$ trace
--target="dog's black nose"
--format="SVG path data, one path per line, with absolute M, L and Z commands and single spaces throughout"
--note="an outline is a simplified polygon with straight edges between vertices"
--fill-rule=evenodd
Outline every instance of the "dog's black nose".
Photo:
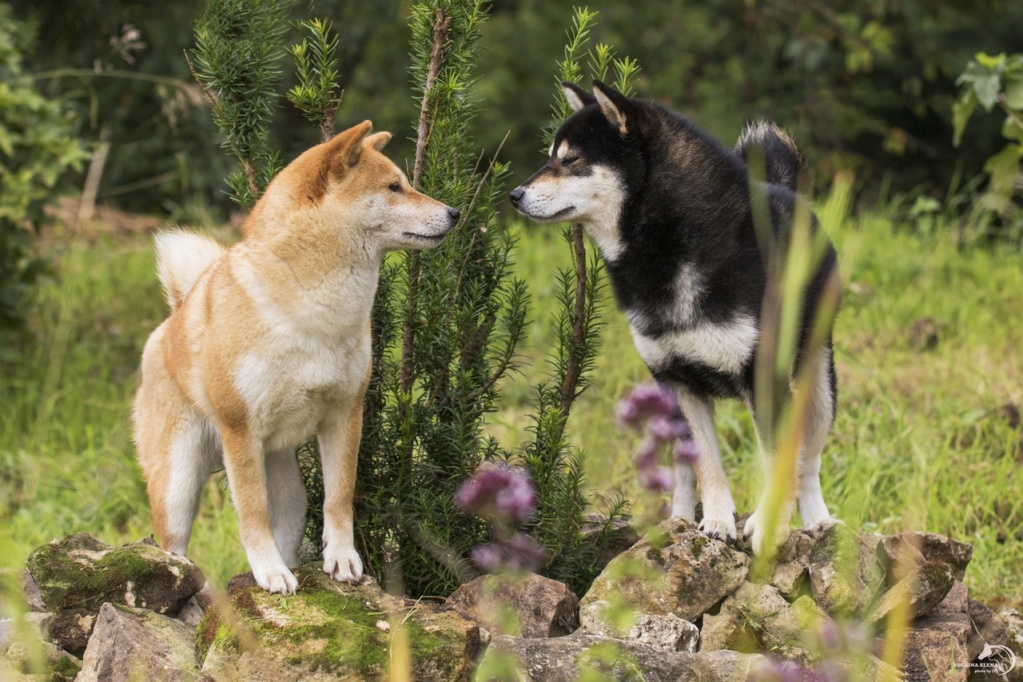
M 513 204 L 518 204 L 521 200 L 525 192 L 526 191 L 520 188 L 516 188 L 509 193 L 509 198 Z
M 460 212 L 458 209 L 449 207 L 448 209 L 448 213 L 451 219 L 452 224 L 453 223 L 457 222 L 460 216 Z

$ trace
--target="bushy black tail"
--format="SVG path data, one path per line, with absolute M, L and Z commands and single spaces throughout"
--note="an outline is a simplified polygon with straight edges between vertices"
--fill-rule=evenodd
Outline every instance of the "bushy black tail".
M 785 186 L 795 193 L 803 168 L 801 155 L 791 137 L 777 125 L 768 121 L 759 121 L 747 125 L 736 144 L 735 153 L 742 157 L 748 165 L 751 160 L 751 150 L 759 149 L 757 156 L 762 155 L 766 182 Z

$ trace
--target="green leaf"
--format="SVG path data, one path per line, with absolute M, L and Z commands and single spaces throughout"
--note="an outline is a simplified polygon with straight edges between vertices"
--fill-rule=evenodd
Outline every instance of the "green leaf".
M 1000 77 L 996 74 L 991 74 L 978 78 L 973 83 L 973 89 L 976 94 L 978 102 L 984 107 L 986 111 L 990 111 L 995 104 L 1000 88 Z
M 1023 77 L 1010 77 L 1005 80 L 1004 92 L 1006 105 L 1011 109 L 1018 111 L 1023 110 Z
M 1010 117 L 1006 117 L 1003 123 L 1001 131 L 1002 136 L 1008 139 L 1013 140 L 1023 141 L 1023 128 Z
M 984 165 L 984 170 L 991 175 L 991 189 L 994 193 L 1007 195 L 1011 192 L 1016 180 L 1020 174 L 1020 160 L 1023 156 L 1023 146 L 1015 143 L 1010 143 L 999 152 L 989 158 Z
M 977 102 L 977 97 L 972 89 L 967 89 L 953 105 L 952 109 L 953 117 L 954 135 L 953 142 L 954 146 L 958 147 L 961 141 L 963 132 L 970 117 L 975 109 Z
M 1003 52 L 997 55 L 989 55 L 985 53 L 977 53 L 975 56 L 977 63 L 983 67 L 993 71 L 1000 72 L 1004 67 L 1006 60 L 1006 56 Z

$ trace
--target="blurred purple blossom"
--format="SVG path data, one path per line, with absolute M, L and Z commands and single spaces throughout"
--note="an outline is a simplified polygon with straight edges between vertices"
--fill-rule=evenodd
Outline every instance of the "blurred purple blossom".
M 673 458 L 676 463 L 694 463 L 700 454 L 695 443 L 691 438 L 678 439 L 673 446 Z
M 674 476 L 672 471 L 666 467 L 662 466 L 658 466 L 648 469 L 640 470 L 639 475 L 639 479 L 642 486 L 648 490 L 657 491 L 664 491 L 671 490 L 674 486 Z
M 469 479 L 461 486 L 456 495 L 456 505 L 466 511 L 474 512 L 499 524 L 511 526 L 516 526 L 528 520 L 534 511 L 536 503 L 536 494 L 525 472 L 520 468 L 507 465 L 484 465 Z
M 693 463 L 699 455 L 688 424 L 682 415 L 674 392 L 664 384 L 648 383 L 636 387 L 629 396 L 619 402 L 615 410 L 620 424 L 645 432 L 647 436 L 641 443 L 636 455 L 636 464 L 640 483 L 644 488 L 659 492 L 669 490 L 674 486 L 674 478 L 670 469 L 659 465 L 658 455 L 666 445 L 670 445 L 674 462 L 678 464 Z
M 759 682 L 843 682 L 847 676 L 842 674 L 842 672 L 821 667 L 807 667 L 792 661 L 784 661 L 772 656 L 765 656 L 752 672 L 750 679 Z
M 536 571 L 543 565 L 546 555 L 544 549 L 530 537 L 521 533 L 517 533 L 508 540 L 500 540 L 474 548 L 471 553 L 473 561 L 480 570 L 491 573 L 503 570 L 522 571 Z
M 639 426 L 644 421 L 655 415 L 670 417 L 680 414 L 676 396 L 669 388 L 657 383 L 649 383 L 636 386 L 628 397 L 618 403 L 616 410 L 619 421 L 622 425 Z

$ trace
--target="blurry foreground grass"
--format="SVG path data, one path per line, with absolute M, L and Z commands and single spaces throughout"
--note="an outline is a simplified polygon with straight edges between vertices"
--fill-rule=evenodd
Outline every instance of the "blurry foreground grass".
M 1018 251 L 1005 248 L 957 250 L 952 237 L 921 238 L 895 228 L 886 215 L 875 213 L 837 225 L 826 224 L 839 250 L 846 290 L 835 336 L 839 381 L 838 419 L 824 458 L 822 480 L 828 505 L 853 528 L 888 533 L 910 528 L 932 530 L 974 543 L 975 555 L 966 579 L 975 597 L 1020 603 L 1023 568 L 1023 435 L 1011 417 L 1023 404 L 1023 330 L 1023 262 Z M 60 277 L 41 288 L 32 322 L 39 342 L 25 349 L 19 364 L 3 368 L 0 396 L 0 568 L 19 566 L 31 547 L 82 529 L 111 544 L 136 540 L 151 533 L 150 515 L 131 442 L 130 405 L 142 343 L 165 315 L 148 238 L 136 237 L 49 247 Z M 613 423 L 613 406 L 635 383 L 650 379 L 633 347 L 625 321 L 608 299 L 603 349 L 592 386 L 576 404 L 569 429 L 576 444 L 585 450 L 590 485 L 601 495 L 620 490 L 633 499 L 641 496 L 631 458 L 635 440 Z M 491 419 L 493 431 L 509 446 L 525 441 L 532 383 L 544 376 L 543 356 L 553 332 L 555 270 L 569 255 L 556 229 L 520 225 L 517 273 L 529 282 L 534 302 L 523 371 L 504 386 L 503 403 Z M 210 480 L 189 553 L 219 586 L 246 567 L 225 482 L 220 475 Z M 760 483 L 751 422 L 741 405 L 724 405 L 717 415 L 723 454 L 740 511 L 752 511 Z M 636 513 L 650 513 L 659 501 L 639 499 Z

